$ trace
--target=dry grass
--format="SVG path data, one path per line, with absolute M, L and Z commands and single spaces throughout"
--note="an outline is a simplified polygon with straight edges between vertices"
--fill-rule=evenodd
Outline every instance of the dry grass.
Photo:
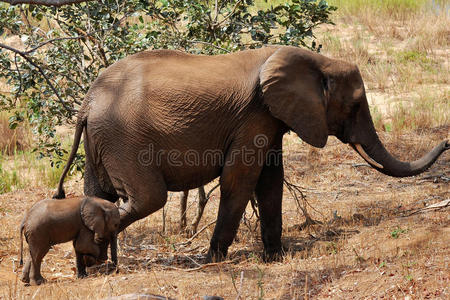
M 308 208 L 313 218 L 328 224 L 299 231 L 298 226 L 304 219 L 291 195 L 285 190 L 283 216 L 283 243 L 288 249 L 283 261 L 267 264 L 261 262 L 260 253 L 262 249 L 256 219 L 250 207 L 229 253 L 230 262 L 195 270 L 203 262 L 213 227 L 208 228 L 188 245 L 176 245 L 186 239 L 178 230 L 179 202 L 180 193 L 172 193 L 166 208 L 166 231 L 163 233 L 163 220 L 161 211 L 130 226 L 125 237 L 121 235 L 119 257 L 121 273 L 107 275 L 95 272 L 87 279 L 77 280 L 74 273 L 74 255 L 70 243 L 55 246 L 47 256 L 43 265 L 43 274 L 51 283 L 40 287 L 25 287 L 16 281 L 15 269 L 19 247 L 18 227 L 24 210 L 34 202 L 51 195 L 49 189 L 26 189 L 0 196 L 0 297 L 7 299 L 24 299 L 32 296 L 36 299 L 63 298 L 97 298 L 135 292 L 161 294 L 180 299 L 197 299 L 205 295 L 221 295 L 227 299 L 235 298 L 239 292 L 242 299 L 303 299 L 306 290 L 310 298 L 326 298 L 403 297 L 410 294 L 414 298 L 449 298 L 448 252 L 450 221 L 448 211 L 435 212 L 403 218 L 399 217 L 410 209 L 422 207 L 449 197 L 447 171 L 450 164 L 450 156 L 444 155 L 424 176 L 402 179 L 389 178 L 368 168 L 352 166 L 362 160 L 349 148 L 332 138 L 324 151 L 316 151 L 300 142 L 293 134 L 285 138 L 286 174 L 290 181 L 305 187 L 308 201 L 314 209 Z M 410 159 L 421 155 L 434 144 L 448 136 L 449 126 L 433 131 L 400 135 L 382 135 L 387 147 L 403 159 Z M 219 194 L 215 191 L 199 227 L 214 221 L 218 207 Z M 193 192 L 189 200 L 188 216 L 191 220 L 195 213 L 196 196 Z M 66 190 L 81 194 L 81 182 L 72 182 Z M 242 272 L 243 278 L 242 287 L 239 280 Z M 397 230 L 397 239 L 391 236 Z M 305 277 L 309 282 L 305 288 Z
M 354 0 L 350 1 L 329 1 L 340 7 L 334 21 L 340 26 L 325 26 L 318 35 L 319 40 L 323 45 L 323 54 L 357 63 L 366 85 L 368 98 L 374 112 L 377 128 L 392 131 L 414 130 L 418 128 L 430 128 L 447 124 L 449 119 L 449 84 L 450 73 L 448 51 L 450 39 L 448 3 L 436 1 L 433 7 L 430 1 L 370 1 Z M 389 6 L 398 2 L 403 2 L 394 9 Z
M 0 152 L 7 155 L 11 155 L 17 151 L 21 151 L 29 149 L 31 144 L 31 135 L 28 127 L 24 126 L 20 127 L 15 130 L 10 129 L 8 120 L 9 114 L 5 112 L 0 112 Z

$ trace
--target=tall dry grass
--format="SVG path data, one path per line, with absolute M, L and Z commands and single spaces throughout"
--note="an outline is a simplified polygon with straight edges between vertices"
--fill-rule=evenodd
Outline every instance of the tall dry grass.
M 30 131 L 29 127 L 25 124 L 13 130 L 9 128 L 9 119 L 10 113 L 0 111 L 0 153 L 7 155 L 13 155 L 17 151 L 21 151 L 29 149 L 32 143 Z
M 383 15 L 393 19 L 408 19 L 413 14 L 419 14 L 424 10 L 436 12 L 444 11 L 449 5 L 447 1 L 443 0 L 327 0 L 328 4 L 338 7 L 338 14 L 359 17 L 370 15 L 378 17 Z
M 369 100 L 376 97 L 377 101 L 373 103 L 372 109 L 377 129 L 389 131 L 406 131 L 414 129 L 424 129 L 448 124 L 450 116 L 448 86 L 450 75 L 448 52 L 450 37 L 449 3 L 445 1 L 422 0 L 418 1 L 400 0 L 351 0 L 347 1 L 329 0 L 330 4 L 338 6 L 338 10 L 334 17 L 337 26 L 329 26 L 317 35 L 323 46 L 322 52 L 326 55 L 357 63 L 366 85 Z

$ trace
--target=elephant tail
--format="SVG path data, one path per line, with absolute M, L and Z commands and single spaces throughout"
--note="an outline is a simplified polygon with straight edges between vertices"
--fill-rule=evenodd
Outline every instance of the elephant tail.
M 26 217 L 25 216 L 22 222 L 21 221 L 20 230 L 20 259 L 19 266 L 23 266 L 23 233 L 24 225 Z
M 59 181 L 57 190 L 53 196 L 54 199 L 61 199 L 65 198 L 65 192 L 63 186 L 64 180 L 76 155 L 80 142 L 84 127 L 86 126 L 87 120 L 87 115 L 80 114 L 77 121 L 75 134 L 74 136 L 74 140 L 70 154 L 66 165 L 61 176 Z

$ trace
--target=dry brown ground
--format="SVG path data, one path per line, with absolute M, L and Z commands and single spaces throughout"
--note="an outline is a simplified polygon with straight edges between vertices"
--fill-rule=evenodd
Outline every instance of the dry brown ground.
M 126 235 L 121 235 L 119 254 L 120 273 L 105 274 L 104 269 L 93 270 L 88 279 L 77 280 L 74 271 L 74 254 L 70 243 L 55 246 L 46 256 L 42 270 L 49 283 L 39 287 L 24 287 L 16 273 L 19 244 L 18 228 L 23 214 L 35 201 L 51 196 L 52 191 L 46 188 L 31 187 L 0 196 L 0 299 L 58 299 L 63 298 L 94 299 L 129 293 L 152 293 L 180 299 L 200 299 L 205 295 L 218 295 L 229 299 L 285 299 L 321 298 L 342 299 L 380 298 L 389 299 L 450 299 L 450 220 L 449 209 L 406 216 L 415 210 L 449 198 L 450 153 L 446 153 L 424 174 L 410 178 L 390 178 L 362 165 L 363 161 L 349 148 L 331 137 L 325 149 L 316 150 L 301 142 L 294 134 L 285 136 L 285 159 L 287 180 L 304 188 L 308 203 L 307 208 L 312 217 L 325 223 L 301 230 L 298 225 L 305 221 L 292 195 L 285 190 L 283 206 L 283 242 L 288 250 L 282 261 L 266 264 L 260 261 L 262 248 L 257 220 L 249 206 L 236 239 L 229 251 L 229 262 L 201 267 L 214 228 L 210 226 L 189 244 L 177 245 L 188 239 L 178 231 L 180 193 L 172 193 L 165 208 L 165 231 L 163 231 L 163 215 L 160 211 L 130 226 Z M 342 16 L 336 19 L 337 27 L 325 27 L 320 34 L 325 54 L 356 62 L 360 66 L 367 88 L 369 102 L 378 108 L 376 117 L 377 129 L 384 130 L 392 123 L 393 132 L 380 134 L 388 149 L 404 160 L 417 158 L 443 139 L 449 139 L 449 77 L 448 57 L 449 33 L 448 18 L 411 17 L 400 22 L 376 19 L 372 15 L 362 16 Z M 214 192 L 199 227 L 209 224 L 216 218 L 219 194 Z M 66 190 L 76 195 L 82 194 L 82 179 L 66 182 Z M 192 192 L 189 201 L 188 218 L 192 221 L 196 204 L 196 193 Z M 405 61 L 398 51 L 420 52 L 419 59 Z M 412 105 L 399 112 L 393 104 L 403 97 Z M 398 118 L 415 121 L 416 125 L 394 125 Z
M 256 217 L 252 215 L 252 209 L 248 207 L 245 221 L 241 224 L 237 239 L 229 250 L 229 262 L 197 269 L 204 259 L 213 225 L 184 247 L 176 244 L 187 240 L 178 231 L 179 193 L 172 193 L 165 209 L 166 219 L 166 233 L 162 231 L 162 210 L 128 227 L 126 239 L 121 235 L 119 258 L 120 273 L 107 275 L 96 272 L 87 279 L 77 280 L 74 273 L 74 254 L 70 243 L 55 246 L 46 257 L 43 266 L 43 275 L 49 280 L 48 284 L 38 287 L 24 287 L 15 274 L 19 247 L 18 227 L 24 211 L 36 201 L 51 195 L 51 190 L 35 188 L 0 195 L 0 297 L 18 299 L 33 297 L 37 299 L 62 298 L 98 298 L 135 292 L 160 294 L 180 299 L 198 299 L 205 295 L 220 295 L 227 299 L 236 298 L 239 292 L 242 299 L 256 299 L 260 296 L 265 299 L 302 299 L 306 293 L 312 298 L 403 298 L 406 294 L 416 299 L 431 298 L 448 299 L 450 282 L 449 266 L 450 222 L 448 210 L 402 217 L 412 210 L 449 198 L 448 172 L 450 165 L 450 155 L 445 153 L 429 171 L 420 176 L 402 179 L 390 178 L 358 164 L 363 161 L 349 148 L 332 138 L 324 150 L 317 151 L 302 143 L 292 134 L 285 138 L 287 179 L 306 188 L 309 214 L 327 224 L 300 231 L 298 226 L 304 219 L 291 195 L 285 191 L 283 214 L 283 243 L 289 249 L 282 261 L 268 264 L 261 262 L 260 255 L 262 249 Z M 383 135 L 387 146 L 403 159 L 409 159 L 422 154 L 432 145 L 448 136 L 449 126 L 432 130 L 395 136 Z M 218 204 L 218 195 L 215 191 L 199 227 L 215 220 Z M 81 181 L 70 181 L 66 189 L 80 195 L 81 190 Z M 191 220 L 195 212 L 195 193 L 191 193 L 188 213 Z M 396 229 L 399 233 L 397 238 L 392 237 Z

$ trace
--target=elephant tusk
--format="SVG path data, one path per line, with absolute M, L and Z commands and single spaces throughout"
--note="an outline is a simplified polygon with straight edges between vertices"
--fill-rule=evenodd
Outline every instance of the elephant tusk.
M 360 144 L 354 144 L 355 147 L 357 151 L 367 162 L 376 167 L 380 169 L 383 169 L 383 166 L 375 161 L 371 158 L 368 155 L 364 150 Z

